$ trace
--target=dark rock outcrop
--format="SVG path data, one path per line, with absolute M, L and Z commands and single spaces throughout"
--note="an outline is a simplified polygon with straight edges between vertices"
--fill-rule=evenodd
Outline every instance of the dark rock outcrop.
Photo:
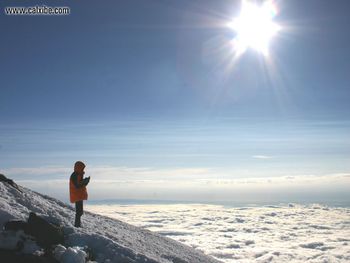
M 6 183 L 8 184 L 19 191 L 22 192 L 19 188 L 17 184 L 15 183 L 14 182 L 12 179 L 8 179 L 5 175 L 1 174 L 0 175 L 0 182 Z
M 48 248 L 56 244 L 64 244 L 64 234 L 62 229 L 58 226 L 53 225 L 42 218 L 36 215 L 35 213 L 31 212 L 27 222 L 23 221 L 16 220 L 12 220 L 4 224 L 4 229 L 8 231 L 10 230 L 15 231 L 23 230 L 26 234 L 34 237 L 38 245 L 44 248 Z

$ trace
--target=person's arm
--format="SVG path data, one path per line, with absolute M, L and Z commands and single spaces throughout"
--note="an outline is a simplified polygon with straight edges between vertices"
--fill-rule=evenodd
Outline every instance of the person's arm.
M 90 176 L 85 178 L 82 180 L 82 185 L 87 186 L 90 180 Z

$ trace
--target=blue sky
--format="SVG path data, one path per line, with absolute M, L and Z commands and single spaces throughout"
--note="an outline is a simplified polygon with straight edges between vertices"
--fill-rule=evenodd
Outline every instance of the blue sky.
M 62 1 L 2 1 L 0 7 L 44 4 L 54 6 L 70 6 L 70 16 L 7 16 L 2 12 L 0 16 L 1 32 L 0 53 L 1 90 L 0 103 L 0 155 L 2 172 L 18 180 L 34 180 L 38 189 L 44 190 L 44 180 L 65 180 L 75 160 L 84 160 L 100 180 L 176 180 L 179 184 L 187 180 L 215 179 L 260 178 L 291 176 L 332 176 L 342 174 L 344 180 L 336 186 L 330 184 L 328 191 L 338 192 L 338 185 L 349 185 L 347 174 L 350 170 L 349 70 L 350 65 L 348 0 L 277 1 L 279 12 L 275 20 L 285 29 L 271 42 L 269 60 L 249 49 L 233 66 L 229 66 L 231 53 L 223 47 L 235 34 L 224 25 L 239 12 L 240 1 L 179 1 L 150 0 L 146 1 Z M 200 197 L 209 199 L 212 193 L 207 189 Z M 103 176 L 103 170 L 109 168 L 108 176 Z M 103 197 L 101 185 L 99 197 Z M 150 193 L 154 191 L 150 182 Z

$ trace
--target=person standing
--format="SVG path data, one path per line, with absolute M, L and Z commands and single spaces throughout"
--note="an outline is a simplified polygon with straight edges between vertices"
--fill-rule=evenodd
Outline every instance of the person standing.
M 71 174 L 70 179 L 69 190 L 70 188 L 70 202 L 75 204 L 76 215 L 75 216 L 75 222 L 74 226 L 77 227 L 81 227 L 81 217 L 83 214 L 83 201 L 88 199 L 88 196 L 86 187 L 90 180 L 90 177 L 83 178 L 85 173 L 84 170 L 86 166 L 85 165 L 82 161 L 77 161 L 74 165 L 74 172 Z

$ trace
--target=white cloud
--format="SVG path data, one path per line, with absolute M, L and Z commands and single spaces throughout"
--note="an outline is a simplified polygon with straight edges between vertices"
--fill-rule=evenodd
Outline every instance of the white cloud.
M 176 204 L 112 205 L 87 205 L 85 209 L 137 225 L 156 232 L 191 246 L 202 250 L 207 254 L 211 255 L 226 263 L 243 262 L 348 262 L 350 257 L 350 243 L 349 212 L 349 208 L 335 208 L 319 205 L 297 205 L 297 204 L 249 207 L 235 207 L 216 205 L 190 204 Z
M 154 179 L 144 179 L 137 177 L 122 178 L 120 179 L 92 177 L 88 188 L 90 199 L 147 199 L 172 200 L 213 201 L 234 201 L 238 202 L 253 201 L 273 202 L 278 201 L 302 201 L 315 200 L 317 201 L 350 198 L 348 191 L 350 184 L 350 177 L 345 173 L 341 174 L 336 174 L 316 176 L 317 175 L 309 175 L 255 178 L 219 179 L 210 178 L 204 179 L 194 179 L 190 178 L 184 179 L 170 178 L 165 176 Z M 17 182 L 36 190 L 37 191 L 53 195 L 62 199 L 67 199 L 68 195 L 68 178 L 57 180 L 50 179 L 40 180 L 21 180 Z
M 214 201 L 228 201 L 232 200 L 243 201 L 306 200 L 312 198 L 316 200 L 339 199 L 350 198 L 348 191 L 350 187 L 350 180 L 349 173 L 343 173 L 323 175 L 305 175 L 287 174 L 283 176 L 255 176 L 246 171 L 225 171 L 217 169 L 202 168 L 198 167 L 192 168 L 157 169 L 149 167 L 126 167 L 104 166 L 86 166 L 86 176 L 91 176 L 91 182 L 88 188 L 91 199 L 148 199 Z M 68 195 L 68 180 L 72 171 L 71 167 L 48 166 L 36 168 L 14 168 L 3 171 L 5 175 L 24 185 L 43 193 L 49 194 L 66 201 Z M 242 174 L 238 178 L 237 174 Z
M 264 155 L 256 155 L 252 156 L 252 158 L 259 159 L 272 159 L 273 157 L 272 156 Z
M 137 180 L 152 179 L 156 180 L 161 179 L 175 179 L 202 178 L 210 177 L 214 173 L 208 168 L 177 168 L 157 169 L 149 167 L 127 167 L 119 166 L 121 167 L 111 166 L 87 166 L 85 170 L 87 176 L 89 175 L 95 179 L 112 180 L 131 180 L 129 179 Z M 41 167 L 12 168 L 4 170 L 4 174 L 17 179 L 29 179 L 33 180 L 38 179 L 42 180 L 42 176 L 47 175 L 54 179 L 60 179 L 63 177 L 69 177 L 73 170 L 73 168 L 56 166 L 45 166 Z
M 66 167 L 54 166 L 45 166 L 41 167 L 32 167 L 14 168 L 6 169 L 4 172 L 10 176 L 28 176 L 26 175 L 35 176 L 45 175 L 60 174 L 65 174 L 69 173 L 71 169 Z

